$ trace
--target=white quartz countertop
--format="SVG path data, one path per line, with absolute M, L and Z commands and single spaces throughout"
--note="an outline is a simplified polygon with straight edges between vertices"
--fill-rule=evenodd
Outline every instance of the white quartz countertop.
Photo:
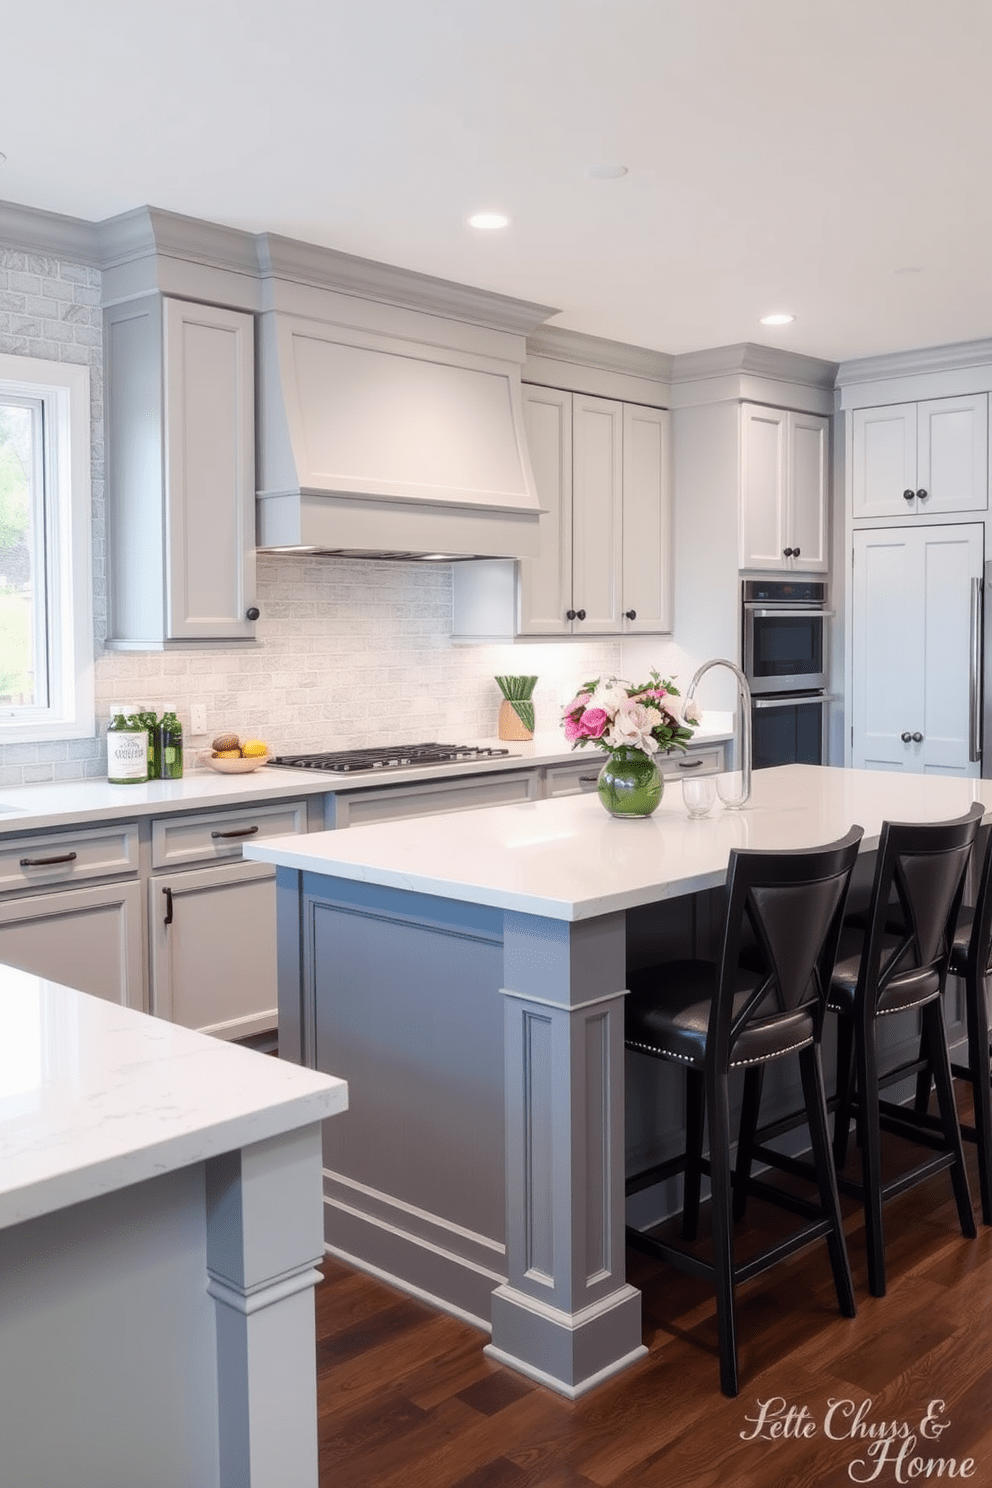
M 193 771 L 176 781 L 157 781 L 132 785 L 115 785 L 96 779 L 36 785 L 0 790 L 0 833 L 45 830 L 70 825 L 147 817 L 182 811 L 240 805 L 260 800 L 335 794 L 506 770 L 584 761 L 595 769 L 601 762 L 601 751 L 589 748 L 573 751 L 559 729 L 540 734 L 532 741 L 516 743 L 494 739 L 464 740 L 448 730 L 441 742 L 508 749 L 507 756 L 443 765 L 355 772 L 344 775 L 266 765 L 247 774 L 221 774 L 208 768 Z M 709 721 L 694 734 L 695 744 L 718 743 L 732 736 L 732 728 Z
M 312 1123 L 346 1109 L 348 1089 L 344 1081 L 173 1025 L 5 966 L 0 969 L 0 1229 Z
M 731 848 L 785 849 L 811 846 L 839 839 L 855 822 L 865 829 L 865 849 L 876 845 L 883 820 L 936 821 L 964 814 L 975 799 L 992 808 L 992 781 L 793 765 L 754 772 L 751 799 L 743 809 L 727 810 L 718 801 L 707 818 L 689 820 L 679 786 L 668 786 L 661 805 L 652 817 L 636 820 L 611 819 L 594 793 L 418 819 L 370 824 L 346 831 L 267 839 L 244 847 L 245 856 L 295 869 L 573 921 L 706 889 L 724 882 Z

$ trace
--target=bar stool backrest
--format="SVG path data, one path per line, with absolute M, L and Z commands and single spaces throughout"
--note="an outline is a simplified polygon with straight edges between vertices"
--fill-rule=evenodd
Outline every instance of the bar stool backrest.
M 976 802 L 965 816 L 942 823 L 883 823 L 868 915 L 868 926 L 859 972 L 856 998 L 866 1017 L 873 1017 L 886 998 L 917 981 L 921 997 L 943 987 L 952 943 L 953 928 L 962 896 L 966 869 L 985 807 Z
M 757 1050 L 761 1050 L 764 1032 L 769 1050 L 776 1047 L 783 1019 L 798 1023 L 804 1013 L 818 1039 L 839 938 L 849 883 L 864 829 L 854 825 L 843 839 L 823 847 L 785 852 L 732 850 L 729 867 L 728 903 L 717 990 L 711 1015 L 706 1049 L 715 1069 L 728 1069 L 743 1034 L 758 1035 Z M 741 990 L 740 958 L 747 945 L 747 964 L 762 966 L 757 984 L 744 994 Z

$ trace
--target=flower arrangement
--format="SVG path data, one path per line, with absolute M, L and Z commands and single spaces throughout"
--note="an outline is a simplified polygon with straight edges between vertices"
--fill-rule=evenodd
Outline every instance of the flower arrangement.
M 592 681 L 583 685 L 575 697 L 563 710 L 564 733 L 574 748 L 592 744 L 611 753 L 619 748 L 634 748 L 649 756 L 661 751 L 684 750 L 700 720 L 700 713 L 694 701 L 685 704 L 671 679 L 664 679 L 653 669 L 648 682 L 635 685 L 614 677 Z

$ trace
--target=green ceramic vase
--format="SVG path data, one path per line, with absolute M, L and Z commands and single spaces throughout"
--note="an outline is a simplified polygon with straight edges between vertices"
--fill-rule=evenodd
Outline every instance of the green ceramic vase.
M 621 819 L 646 817 L 653 813 L 661 801 L 663 792 L 663 779 L 654 759 L 637 748 L 621 747 L 614 750 L 603 765 L 599 775 L 597 787 L 600 799 L 606 810 L 613 816 Z

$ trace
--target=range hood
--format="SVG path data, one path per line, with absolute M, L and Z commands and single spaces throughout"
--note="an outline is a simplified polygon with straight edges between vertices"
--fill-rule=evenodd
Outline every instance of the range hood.
M 323 293 L 321 316 L 268 308 L 257 318 L 257 539 L 260 549 L 374 558 L 443 559 L 531 556 L 537 552 L 539 505 L 526 444 L 520 374 L 526 352 L 523 334 L 458 321 L 406 307 Z

